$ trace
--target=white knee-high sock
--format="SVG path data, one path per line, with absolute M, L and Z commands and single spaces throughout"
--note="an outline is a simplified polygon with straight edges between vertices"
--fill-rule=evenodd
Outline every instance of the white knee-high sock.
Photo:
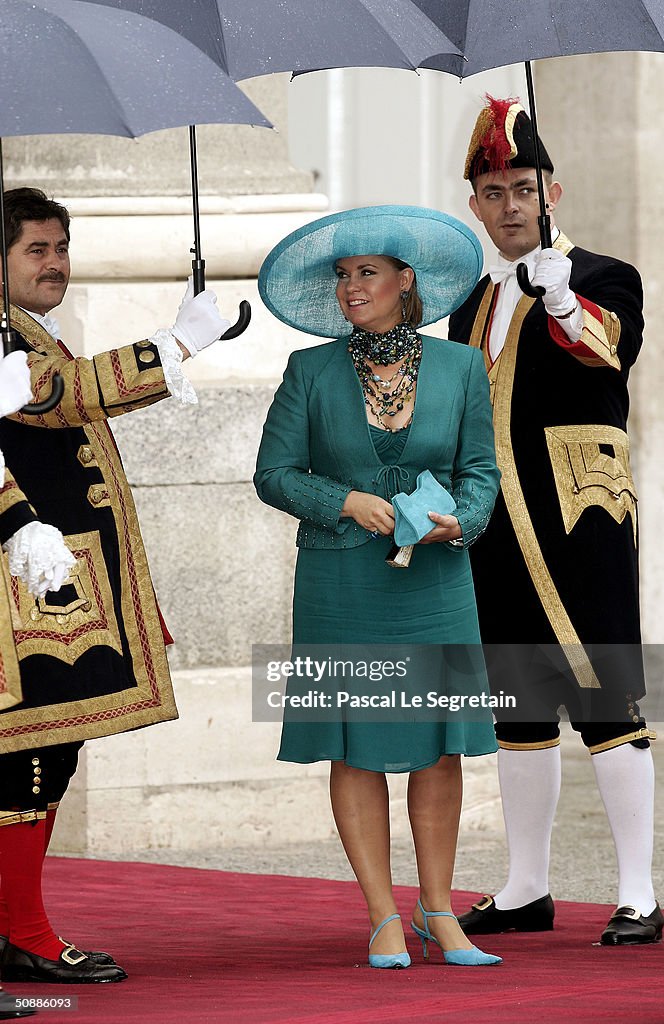
M 561 785 L 561 765 L 560 746 L 525 751 L 500 749 L 498 753 L 498 767 L 509 858 L 509 873 L 506 885 L 495 897 L 496 908 L 504 910 L 520 907 L 548 894 L 549 890 L 548 876 L 551 833 Z
M 655 906 L 655 896 L 652 881 L 652 864 L 654 821 L 654 766 L 651 749 L 639 749 L 627 743 L 591 756 L 601 797 L 604 804 L 615 844 L 619 875 L 618 906 L 631 905 L 645 915 L 651 914 Z

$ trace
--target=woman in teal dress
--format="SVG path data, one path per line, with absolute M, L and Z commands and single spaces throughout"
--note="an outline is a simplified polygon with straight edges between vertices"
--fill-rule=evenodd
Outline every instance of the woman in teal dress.
M 289 235 L 270 252 L 259 273 L 259 290 L 266 305 L 283 323 L 335 341 L 293 352 L 265 422 L 254 481 L 261 500 L 299 519 L 293 610 L 293 653 L 348 663 L 378 654 L 390 664 L 408 662 L 408 708 L 382 713 L 334 709 L 321 716 L 285 712 L 279 759 L 300 763 L 329 760 L 332 808 L 341 840 L 367 902 L 371 928 L 369 963 L 375 967 L 408 967 L 410 960 L 392 890 L 387 772 L 409 772 L 408 807 L 421 891 L 411 923 L 426 952 L 429 940 L 439 945 L 446 962 L 477 966 L 501 961 L 472 947 L 451 912 L 450 894 L 462 797 L 461 755 L 481 755 L 497 749 L 489 710 L 468 714 L 412 711 L 413 693 L 425 704 L 428 691 L 488 693 L 467 547 L 485 530 L 499 488 L 487 378 L 479 350 L 420 335 L 417 327 L 445 318 L 472 290 L 482 271 L 480 242 L 466 226 L 441 212 L 414 207 L 386 206 L 347 211 L 320 219 Z M 396 494 L 418 498 L 417 477 L 426 469 L 453 497 L 453 514 L 421 511 L 427 523 L 405 569 L 386 562 L 394 543 Z M 366 682 L 362 692 L 383 695 L 396 691 L 395 678 Z M 326 689 L 348 687 L 327 675 Z

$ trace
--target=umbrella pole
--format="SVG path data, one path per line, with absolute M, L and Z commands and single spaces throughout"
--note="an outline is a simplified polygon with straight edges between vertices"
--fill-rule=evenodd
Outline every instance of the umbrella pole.
M 536 171 L 540 212 L 539 220 L 541 245 L 543 249 L 551 247 L 551 221 L 546 209 L 538 131 L 534 87 L 532 73 L 531 62 L 527 61 L 525 65 L 530 114 L 534 134 Z
M 543 177 L 540 152 L 534 89 L 531 62 L 526 60 L 525 65 L 530 117 L 533 129 L 534 138 L 535 166 L 540 214 L 538 220 L 540 231 L 541 249 L 550 248 L 552 244 L 551 235 L 551 221 L 546 209 Z M 540 297 L 545 293 L 545 289 L 539 286 L 532 287 L 528 274 L 526 263 L 520 263 L 517 268 L 517 281 L 524 294 L 534 298 Z
M 192 266 L 194 292 L 195 296 L 205 289 L 205 262 L 201 257 L 200 222 L 198 176 L 196 138 L 195 125 L 189 125 L 189 132 L 191 172 L 194 229 L 194 247 L 190 250 L 194 255 Z
M 10 309 L 8 279 L 7 252 L 5 226 L 3 161 L 2 148 L 2 141 L 0 137 L 0 240 L 2 267 L 3 305 L 1 327 L 2 341 L 4 354 L 8 354 L 12 349 L 12 343 L 10 323 Z
M 194 255 L 192 266 L 194 294 L 198 294 L 205 290 L 205 261 L 201 257 L 198 175 L 195 126 L 190 124 L 189 130 L 191 169 L 193 214 L 194 224 L 194 247 L 190 250 Z M 242 299 L 240 303 L 238 320 L 221 337 L 225 339 L 231 339 L 240 335 L 247 327 L 251 319 L 251 308 L 248 301 Z

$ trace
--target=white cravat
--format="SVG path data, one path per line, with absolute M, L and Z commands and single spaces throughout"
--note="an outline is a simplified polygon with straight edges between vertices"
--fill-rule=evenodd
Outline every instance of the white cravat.
M 539 245 L 534 250 L 512 262 L 507 260 L 499 254 L 497 258 L 497 264 L 489 268 L 489 274 L 493 283 L 500 286 L 498 297 L 494 311 L 489 338 L 489 353 L 492 363 L 497 358 L 504 346 L 509 326 L 519 301 L 523 294 L 518 284 L 516 276 L 516 269 L 519 263 L 525 263 L 529 273 L 529 278 L 533 276 L 537 256 L 540 251 Z
M 488 272 L 493 283 L 500 286 L 489 336 L 489 354 L 493 363 L 504 347 L 509 326 L 519 301 L 523 294 L 516 279 L 516 268 L 521 262 L 526 264 L 530 279 L 534 275 L 537 259 L 542 247 L 539 245 L 530 252 L 512 262 L 498 254 L 496 264 L 489 267 Z M 577 302 L 575 314 L 566 321 L 558 321 L 572 343 L 580 339 L 583 327 L 582 313 Z M 555 226 L 552 233 L 554 243 L 560 232 Z

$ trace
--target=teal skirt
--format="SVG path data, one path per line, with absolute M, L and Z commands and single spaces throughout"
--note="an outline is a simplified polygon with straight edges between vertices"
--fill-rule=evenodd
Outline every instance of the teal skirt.
M 355 548 L 340 550 L 300 549 L 296 568 L 293 613 L 293 655 L 331 664 L 338 653 L 343 662 L 362 663 L 365 651 L 373 660 L 392 662 L 402 655 L 414 664 L 405 681 L 398 677 L 356 680 L 351 688 L 358 698 L 369 693 L 389 703 L 394 693 L 397 706 L 384 711 L 335 706 L 335 691 L 348 692 L 348 678 L 330 670 L 314 684 L 328 695 L 331 706 L 322 713 L 286 707 L 278 759 L 305 764 L 322 760 L 342 760 L 350 766 L 380 772 L 407 772 L 432 766 L 445 754 L 481 755 L 497 750 L 491 712 L 486 705 L 459 714 L 428 708 L 429 695 L 471 693 L 477 698 L 488 697 L 488 686 L 481 647 L 474 591 L 468 554 L 443 544 L 417 545 L 408 569 L 392 568 L 385 561 L 392 539 L 381 537 Z M 297 694 L 312 684 L 290 679 L 287 694 Z

